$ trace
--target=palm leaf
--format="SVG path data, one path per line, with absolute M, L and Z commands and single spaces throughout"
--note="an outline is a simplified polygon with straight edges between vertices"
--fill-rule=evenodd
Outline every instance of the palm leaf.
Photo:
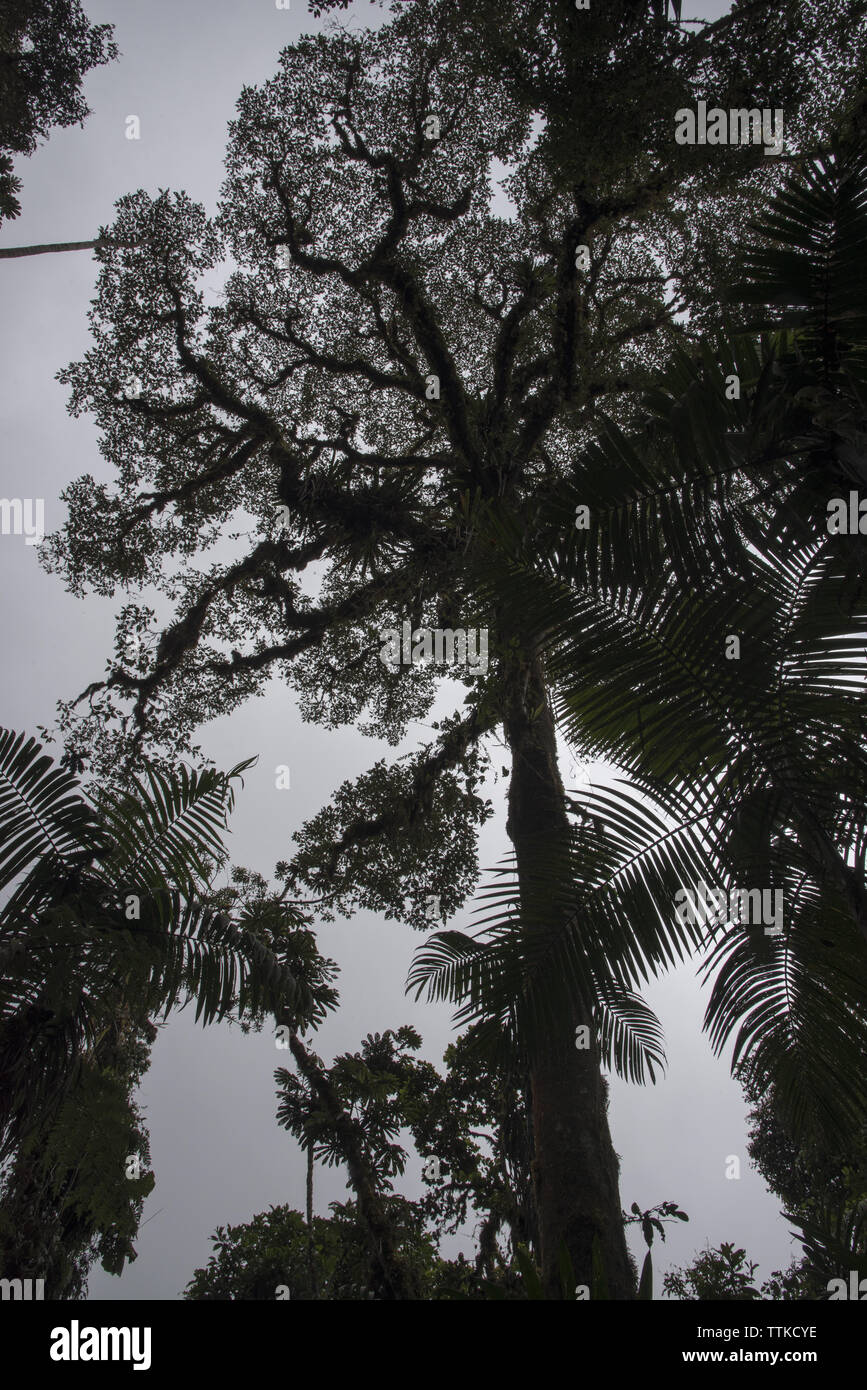
M 37 859 L 49 859 L 55 866 L 73 859 L 94 831 L 93 817 L 83 800 L 75 778 L 52 762 L 35 739 L 3 729 L 0 733 L 0 891 L 8 885 Z

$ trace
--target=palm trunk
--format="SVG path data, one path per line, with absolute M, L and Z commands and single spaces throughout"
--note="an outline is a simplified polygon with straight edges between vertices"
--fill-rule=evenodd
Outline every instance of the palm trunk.
M 542 1049 L 535 1051 L 529 1068 L 535 1152 L 533 1167 L 543 1284 L 549 1298 L 562 1298 L 558 1252 L 563 1241 L 569 1253 L 578 1283 L 594 1288 L 594 1246 L 602 1262 L 609 1298 L 626 1300 L 635 1296 L 634 1276 L 626 1247 L 618 1182 L 618 1161 L 611 1142 L 607 1113 L 607 1092 L 595 1043 L 581 1051 L 575 1046 L 575 1027 L 587 1023 L 593 1042 L 592 1014 L 587 1000 L 556 1035 L 548 1035 Z M 567 840 L 569 827 L 556 757 L 555 733 L 541 662 L 536 655 L 513 675 L 505 727 L 513 759 L 509 798 L 508 832 L 515 849 L 522 897 L 540 847 L 548 850 Z

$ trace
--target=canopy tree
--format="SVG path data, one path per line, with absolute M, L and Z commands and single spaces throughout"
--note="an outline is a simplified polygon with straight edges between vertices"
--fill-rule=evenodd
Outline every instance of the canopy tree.
M 72 385 L 72 412 L 94 412 L 117 486 L 83 477 L 66 490 L 70 522 L 49 546 L 49 562 L 77 593 L 127 591 L 110 673 L 62 711 L 69 752 L 109 777 L 149 750 L 171 757 L 195 751 L 195 729 L 281 678 L 297 691 L 303 716 L 331 727 L 351 722 L 393 744 L 431 708 L 447 634 L 485 632 L 487 657 L 451 669 L 466 698 L 428 746 L 347 783 L 303 830 L 285 878 L 344 912 L 363 905 L 424 929 L 431 896 L 451 916 L 476 883 L 475 829 L 492 813 L 478 792 L 489 736 L 502 727 L 512 756 L 508 824 L 521 885 L 529 885 L 540 849 L 570 841 L 546 668 L 535 632 L 477 584 L 479 521 L 491 503 L 528 518 L 594 434 L 600 406 L 628 421 L 631 396 L 674 339 L 697 333 L 716 302 L 737 235 L 739 209 L 778 166 L 760 147 L 686 146 L 674 141 L 675 111 L 710 93 L 724 107 L 785 107 L 793 157 L 803 136 L 813 141 L 856 64 L 844 56 L 860 17 L 853 9 L 745 4 L 735 47 L 732 27 L 697 35 L 660 21 L 656 7 L 617 3 L 579 13 L 565 3 L 462 6 L 418 0 L 379 33 L 306 38 L 284 51 L 272 81 L 243 91 L 231 133 L 223 198 L 215 218 L 182 194 L 128 195 L 103 246 L 90 353 L 60 376 Z M 603 1263 L 612 1297 L 633 1296 L 600 1063 L 600 1038 L 617 1065 L 638 1076 L 648 1053 L 646 1015 L 610 970 L 617 943 L 581 933 L 594 985 L 526 1056 L 539 1246 L 547 1289 L 559 1290 L 558 1253 L 564 1240 L 581 1284 Z M 568 126 L 539 113 L 546 88 L 573 101 Z M 493 176 L 504 164 L 509 208 L 492 210 Z M 160 626 L 147 587 L 174 604 L 174 616 Z M 533 930 L 561 925 L 557 903 Z M 794 27 L 780 43 L 780 8 Z M 533 22 L 542 37 L 523 51 Z M 412 635 L 409 655 L 392 636 Z
M 118 54 L 111 24 L 90 24 L 78 0 L 4 0 L 0 21 L 0 222 L 17 217 L 21 211 L 17 195 L 22 181 L 12 173 L 14 155 L 32 155 L 40 140 L 47 139 L 50 128 L 82 124 L 90 112 L 81 92 L 83 77 L 93 68 L 114 60 Z
M 496 1018 L 517 994 L 562 995 L 583 969 L 574 922 L 618 948 L 621 984 L 640 986 L 653 966 L 660 918 L 670 917 L 685 886 L 705 882 L 718 901 L 697 911 L 709 946 L 705 972 L 715 980 L 705 1020 L 717 1052 L 733 1041 L 733 1056 L 762 1092 L 772 1085 L 792 1137 L 836 1155 L 860 1139 L 867 1109 L 860 1059 L 867 1045 L 862 1004 L 866 986 L 864 672 L 865 560 L 854 488 L 865 480 L 867 321 L 867 159 L 857 122 L 836 147 L 788 180 L 751 231 L 747 280 L 733 292 L 727 312 L 752 320 L 752 330 L 706 338 L 691 355 L 681 350 L 645 398 L 646 414 L 628 434 L 609 423 L 583 455 L 577 476 L 558 481 L 528 519 L 498 512 L 480 582 L 543 646 L 561 728 L 629 773 L 619 786 L 584 790 L 569 800 L 580 827 L 564 865 L 548 847 L 537 854 L 536 878 L 546 898 L 557 881 L 564 899 L 560 925 L 547 935 L 525 934 L 509 884 L 494 891 L 484 937 L 440 932 L 419 956 L 413 977 L 439 994 L 462 1000 L 464 1018 Z M 774 919 L 741 916 L 738 885 L 761 885 Z M 573 527 L 576 502 L 584 506 L 586 528 Z

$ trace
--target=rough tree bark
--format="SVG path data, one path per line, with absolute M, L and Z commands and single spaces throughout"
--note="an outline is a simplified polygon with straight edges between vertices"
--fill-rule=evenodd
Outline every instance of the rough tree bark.
M 587 1023 L 593 1040 L 592 1016 L 588 1002 L 556 1036 L 550 1036 L 532 1062 L 530 1079 L 535 1149 L 533 1168 L 543 1285 L 549 1298 L 563 1298 L 558 1259 L 561 1240 L 566 1242 L 578 1283 L 593 1288 L 593 1245 L 597 1241 L 611 1299 L 629 1299 L 635 1296 L 634 1276 L 626 1245 L 618 1182 L 618 1162 L 611 1139 L 607 1115 L 607 1092 L 595 1044 L 580 1051 L 575 1044 L 575 1029 Z M 519 883 L 524 890 L 540 847 L 550 848 L 569 834 L 563 787 L 557 764 L 555 731 L 541 661 L 536 654 L 513 674 L 505 726 L 512 762 L 507 829 L 516 852 Z
M 311 1293 L 314 1299 L 319 1297 L 315 1250 L 315 1239 L 313 1221 L 314 1158 L 312 1138 L 307 1145 L 306 1205 L 306 1214 L 308 1245 L 308 1266 L 311 1288 Z

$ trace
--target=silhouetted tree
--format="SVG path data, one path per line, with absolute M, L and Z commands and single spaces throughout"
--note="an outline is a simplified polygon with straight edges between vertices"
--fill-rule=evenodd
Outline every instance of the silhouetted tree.
M 332 727 L 353 721 L 394 743 L 429 711 L 437 685 L 429 648 L 419 637 L 415 663 L 389 667 L 390 629 L 485 630 L 491 659 L 456 670 L 466 699 L 426 748 L 345 784 L 303 830 L 286 876 L 347 912 L 359 904 L 424 928 L 431 894 L 450 916 L 476 883 L 475 831 L 491 812 L 478 793 L 487 737 L 502 727 L 511 755 L 508 828 L 525 897 L 542 849 L 570 844 L 571 832 L 557 761 L 552 691 L 538 635 L 479 583 L 481 525 L 494 505 L 530 526 L 537 507 L 595 433 L 600 406 L 627 422 L 631 399 L 674 339 L 697 336 L 719 298 L 745 207 L 775 166 L 759 147 L 687 147 L 674 142 L 675 110 L 712 90 L 720 105 L 815 106 L 809 120 L 789 126 L 794 153 L 825 119 L 809 56 L 832 27 L 820 80 L 837 107 L 853 26 L 845 7 L 801 25 L 791 6 L 744 6 L 743 18 L 696 36 L 665 22 L 661 6 L 611 4 L 580 13 L 562 3 L 466 6 L 417 0 L 378 34 L 306 38 L 284 51 L 276 78 L 242 94 L 232 131 L 223 206 L 213 221 L 185 196 L 125 197 L 101 260 L 92 352 L 67 372 L 74 411 L 93 409 L 104 431 L 103 452 L 120 470 L 117 491 L 86 477 L 66 490 L 71 519 L 51 558 L 76 592 L 161 587 L 178 608 L 158 637 L 145 603 L 125 604 L 112 673 L 87 691 L 91 712 L 69 733 L 70 749 L 111 774 L 149 743 L 187 750 L 196 726 L 258 692 L 273 672 L 295 685 L 304 716 Z M 642 1034 L 611 1022 L 623 1004 L 606 944 L 585 933 L 580 946 L 593 962 L 566 1011 L 527 1056 L 539 1241 L 546 1288 L 559 1291 L 558 1252 L 564 1238 L 582 1284 L 602 1260 L 612 1297 L 633 1296 L 600 1061 L 600 1040 L 613 1041 L 615 1062 L 643 1055 Z M 247 553 L 197 564 L 243 513 Z M 235 263 L 220 304 L 207 307 L 199 278 L 227 257 Z M 495 159 L 509 167 L 510 216 L 490 207 Z M 533 927 L 540 939 L 563 924 L 563 904 L 553 899 Z M 316 600 L 301 586 L 306 570 L 322 564 Z M 781 45 L 781 9 L 798 39 Z
M 78 0 L 5 0 L 0 10 L 0 223 L 21 214 L 17 195 L 22 182 L 13 172 L 13 156 L 33 154 L 40 140 L 47 139 L 51 128 L 82 124 L 90 112 L 81 92 L 83 78 L 92 68 L 114 60 L 118 54 L 111 24 L 90 24 Z

